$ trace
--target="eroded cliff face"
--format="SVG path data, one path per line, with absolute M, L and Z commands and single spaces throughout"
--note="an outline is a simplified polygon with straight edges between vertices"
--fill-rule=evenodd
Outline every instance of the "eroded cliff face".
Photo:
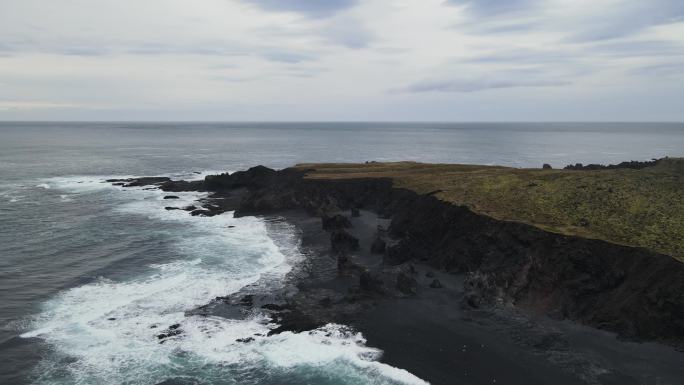
M 306 170 L 290 169 L 275 171 L 259 167 L 240 173 L 209 177 L 201 188 L 212 191 L 226 203 L 210 206 L 209 213 L 236 209 L 236 215 L 264 214 L 287 209 L 302 209 L 311 214 L 323 217 L 340 211 L 364 209 L 392 219 L 387 233 L 398 242 L 387 246 L 383 258 L 384 265 L 396 266 L 414 262 L 421 262 L 443 270 L 466 273 L 464 304 L 453 304 L 474 307 L 509 305 L 561 319 L 568 319 L 612 331 L 629 338 L 658 340 L 682 346 L 684 342 L 684 264 L 668 256 L 642 249 L 618 245 L 602 241 L 550 233 L 527 224 L 501 221 L 475 213 L 467 208 L 442 202 L 430 194 L 424 195 L 393 187 L 390 179 L 306 179 Z M 171 192 L 174 187 L 165 182 Z

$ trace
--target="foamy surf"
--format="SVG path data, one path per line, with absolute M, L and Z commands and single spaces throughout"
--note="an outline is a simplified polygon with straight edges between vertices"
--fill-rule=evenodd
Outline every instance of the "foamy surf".
M 180 207 L 195 204 L 207 194 L 192 192 L 169 193 L 141 188 L 123 188 L 102 182 L 114 176 L 55 178 L 44 181 L 45 187 L 69 193 L 69 198 L 85 194 L 105 194 L 120 201 L 107 215 L 123 217 L 145 217 L 150 231 L 154 231 L 155 224 L 172 223 L 182 224 L 183 231 L 168 238 L 177 256 L 168 262 L 149 264 L 140 269 L 141 273 L 119 280 L 103 278 L 64 291 L 44 304 L 30 331 L 23 334 L 23 338 L 40 338 L 50 346 L 51 353 L 43 359 L 36 372 L 35 384 L 157 384 L 167 379 L 192 378 L 196 383 L 233 384 L 279 383 L 279 379 L 301 378 L 303 382 L 317 383 L 324 380 L 347 384 L 426 384 L 422 380 L 403 370 L 378 362 L 382 352 L 366 346 L 362 335 L 351 331 L 342 325 L 329 325 L 310 332 L 296 333 L 287 332 L 267 337 L 268 332 L 276 326 L 264 314 L 256 314 L 246 319 L 231 319 L 193 315 L 189 312 L 219 296 L 229 295 L 256 283 L 267 288 L 279 284 L 300 256 L 293 228 L 281 225 L 274 237 L 263 220 L 254 217 L 236 218 L 230 213 L 209 217 L 194 217 L 181 210 L 164 210 L 166 206 Z M 179 330 L 178 334 L 159 339 L 168 330 Z M 174 195 L 179 199 L 164 199 L 164 195 Z

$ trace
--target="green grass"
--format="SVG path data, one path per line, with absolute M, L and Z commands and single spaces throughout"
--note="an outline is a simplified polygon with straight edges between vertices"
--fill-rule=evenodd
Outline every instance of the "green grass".
M 333 178 L 386 177 L 393 179 L 396 186 L 422 193 L 443 190 L 434 195 L 444 201 L 467 206 L 477 212 L 499 219 L 527 223 L 552 232 L 601 239 L 620 244 L 643 247 L 673 256 L 684 261 L 684 159 L 669 158 L 659 162 L 656 166 L 638 170 L 625 169 L 586 171 L 528 169 L 470 165 L 424 164 L 410 162 L 355 164 L 305 164 L 297 167 L 315 169 L 308 174 L 308 178 Z

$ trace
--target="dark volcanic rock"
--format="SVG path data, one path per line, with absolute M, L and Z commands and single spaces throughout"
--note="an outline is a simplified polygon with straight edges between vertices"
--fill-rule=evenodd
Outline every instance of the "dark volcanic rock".
M 254 296 L 252 295 L 244 295 L 240 300 L 240 305 L 249 307 L 253 306 L 254 298 Z
M 385 252 L 386 246 L 386 242 L 382 239 L 380 237 L 376 237 L 372 244 L 370 249 L 371 253 L 376 254 L 382 254 Z
M 329 231 L 348 228 L 352 227 L 351 223 L 347 217 L 337 214 L 338 215 L 329 216 L 325 215 L 321 218 L 322 222 L 322 226 L 323 230 Z
M 408 273 L 401 271 L 397 276 L 396 286 L 399 291 L 404 294 L 408 295 L 417 293 L 417 280 Z
M 167 207 L 169 206 L 165 207 L 165 210 L 171 211 L 172 210 L 181 210 L 180 208 L 176 207 Z
M 434 279 L 430 284 L 429 287 L 434 288 L 441 288 L 443 287 L 441 283 L 438 279 Z
M 170 181 L 171 179 L 167 177 L 142 177 L 138 178 L 118 179 L 109 179 L 105 181 L 111 183 L 116 183 L 116 185 L 120 185 L 124 187 L 139 187 L 151 185 L 157 185 L 166 182 Z
M 289 310 L 287 311 L 279 312 L 277 319 L 279 326 L 269 331 L 267 336 L 269 336 L 281 333 L 285 331 L 289 331 L 297 333 L 314 329 L 323 325 L 313 317 L 298 310 Z
M 118 179 L 110 179 L 106 181 L 116 186 L 131 187 L 155 186 L 163 191 L 171 192 L 192 191 L 204 191 L 204 181 L 174 181 L 167 177 L 142 177 L 140 178 Z M 178 199 L 178 197 L 170 198 L 165 197 L 164 199 Z M 149 190 L 153 188 L 145 188 Z
M 162 198 L 166 200 L 171 199 L 181 199 L 177 196 L 171 195 L 167 195 Z
M 351 235 L 350 233 L 345 230 L 342 229 L 338 230 L 332 231 L 330 235 L 331 249 L 334 253 L 341 254 L 345 254 L 359 249 L 359 240 Z
M 204 181 L 180 181 L 168 181 L 160 184 L 159 187 L 162 191 L 169 192 L 199 191 L 204 191 Z
M 265 304 L 261 306 L 261 308 L 270 310 L 275 311 L 282 311 L 290 308 L 291 307 L 285 304 Z
M 342 270 L 348 268 L 350 263 L 350 262 L 349 258 L 345 252 L 341 253 L 338 253 L 337 258 L 337 266 L 338 270 Z
M 468 274 L 464 283 L 465 294 L 463 298 L 463 305 L 474 308 L 479 308 L 485 306 L 490 306 L 502 301 L 501 300 L 501 292 L 489 275 L 478 272 L 474 272 Z
M 650 161 L 632 161 L 622 162 L 618 164 L 612 165 L 608 165 L 594 164 L 584 165 L 581 163 L 577 163 L 574 165 L 568 165 L 563 169 L 570 170 L 590 170 L 613 169 L 619 169 L 623 168 L 628 169 L 643 169 L 647 167 L 651 167 L 656 165 L 663 159 L 654 159 Z
M 253 188 L 265 185 L 269 178 L 273 176 L 276 172 L 275 170 L 262 166 L 256 166 L 245 171 L 241 171 L 230 174 L 227 173 L 218 175 L 209 176 L 205 177 L 204 183 L 207 188 L 211 190 L 218 190 L 233 189 L 241 187 L 248 187 Z
M 411 251 L 411 246 L 403 242 L 398 244 L 391 247 L 387 248 L 383 257 L 383 263 L 387 265 L 392 266 L 400 265 L 414 258 L 415 254 Z
M 162 341 L 159 342 L 163 343 L 165 339 L 171 337 L 176 336 L 182 334 L 182 329 L 180 329 L 180 324 L 176 324 L 169 326 L 167 330 L 163 333 L 157 334 L 157 338 Z
M 360 289 L 371 292 L 382 293 L 385 291 L 383 281 L 381 277 L 368 271 L 363 271 L 359 278 Z
M 465 281 L 466 305 L 480 307 L 490 304 L 509 303 L 521 308 L 610 330 L 628 337 L 684 342 L 684 264 L 670 257 L 644 249 L 618 245 L 598 240 L 551 233 L 523 223 L 501 221 L 476 213 L 465 207 L 448 204 L 431 195 L 422 195 L 393 186 L 391 180 L 380 178 L 337 180 L 304 179 L 305 170 L 287 169 L 278 172 L 265 168 L 255 168 L 245 172 L 205 179 L 205 188 L 217 195 L 236 192 L 232 200 L 236 215 L 263 214 L 275 210 L 301 209 L 313 214 L 339 211 L 359 207 L 391 217 L 391 223 L 386 234 L 398 242 L 386 248 L 383 258 L 385 268 L 411 261 L 422 261 L 436 269 L 453 272 L 472 272 Z M 343 229 L 331 231 L 331 249 L 339 255 L 358 249 L 359 241 Z M 415 280 L 410 272 L 403 272 L 397 278 L 396 286 L 407 294 L 416 290 Z M 307 326 L 306 317 L 293 315 L 291 325 Z M 621 165 L 631 168 L 646 166 L 641 163 Z M 309 319 L 308 325 L 317 324 L 322 318 Z M 226 206 L 213 211 L 227 210 L 232 206 Z M 311 302 L 310 306 L 319 307 L 318 302 Z M 362 286 L 370 287 L 367 280 Z
M 358 208 L 351 208 L 351 216 L 354 217 L 359 217 L 361 216 L 360 211 Z
M 212 216 L 217 214 L 212 212 L 213 211 L 202 209 L 197 209 L 192 211 L 189 213 L 193 216 Z

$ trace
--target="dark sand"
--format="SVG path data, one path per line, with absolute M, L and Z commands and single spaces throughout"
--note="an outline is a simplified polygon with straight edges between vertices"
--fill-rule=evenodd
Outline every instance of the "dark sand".
M 464 276 L 437 271 L 426 265 L 414 262 L 390 269 L 382 263 L 383 255 L 371 254 L 370 248 L 380 229 L 389 228 L 389 220 L 368 211 L 361 211 L 361 217 L 352 217 L 350 212 L 339 213 L 347 216 L 353 225 L 348 231 L 359 240 L 360 250 L 350 253 L 347 266 L 339 269 L 337 256 L 331 254 L 330 233 L 322 229 L 321 218 L 309 215 L 299 210 L 291 210 L 264 217 L 275 239 L 286 226 L 294 226 L 299 236 L 302 259 L 295 261 L 293 270 L 284 282 L 271 282 L 268 277 L 226 298 L 219 298 L 195 312 L 239 319 L 255 312 L 269 312 L 281 326 L 276 331 L 303 331 L 331 322 L 351 325 L 367 337 L 368 345 L 384 350 L 383 362 L 404 369 L 433 384 L 497 384 L 530 385 L 539 384 L 684 385 L 684 354 L 671 347 L 654 343 L 638 343 L 619 340 L 613 334 L 567 322 L 556 321 L 544 316 L 536 316 L 505 305 L 478 310 L 462 307 Z M 395 280 L 385 282 L 386 291 L 382 293 L 364 291 L 359 288 L 359 274 L 363 269 Z M 417 293 L 408 296 L 396 289 L 396 278 L 400 268 L 417 279 Z M 230 194 L 201 202 L 222 206 L 221 211 L 236 207 L 240 194 Z M 431 288 L 430 284 L 437 277 L 443 288 Z
M 684 354 L 671 347 L 655 343 L 639 343 L 620 340 L 613 334 L 566 321 L 556 321 L 543 316 L 532 316 L 512 308 L 481 310 L 466 310 L 461 307 L 463 292 L 463 276 L 437 271 L 427 266 L 414 263 L 418 281 L 418 293 L 413 296 L 395 296 L 376 298 L 360 307 L 361 311 L 351 318 L 345 315 L 340 322 L 351 324 L 367 338 L 368 345 L 384 350 L 383 362 L 406 370 L 433 384 L 518 384 L 522 385 L 545 384 L 625 384 L 684 385 Z M 294 279 L 301 290 L 324 288 L 344 293 L 358 286 L 358 275 L 338 271 L 336 258 L 329 253 L 329 234 L 321 229 L 320 219 L 297 212 L 286 212 L 283 216 L 300 230 L 301 248 L 307 257 Z M 361 249 L 352 256 L 351 260 L 372 270 L 381 268 L 382 256 L 369 253 L 370 245 L 376 236 L 378 225 L 388 228 L 389 221 L 363 210 L 359 218 L 350 218 L 353 228 L 349 231 L 360 240 Z M 438 278 L 444 287 L 438 289 L 428 287 L 434 278 Z M 434 277 L 426 277 L 429 271 Z

